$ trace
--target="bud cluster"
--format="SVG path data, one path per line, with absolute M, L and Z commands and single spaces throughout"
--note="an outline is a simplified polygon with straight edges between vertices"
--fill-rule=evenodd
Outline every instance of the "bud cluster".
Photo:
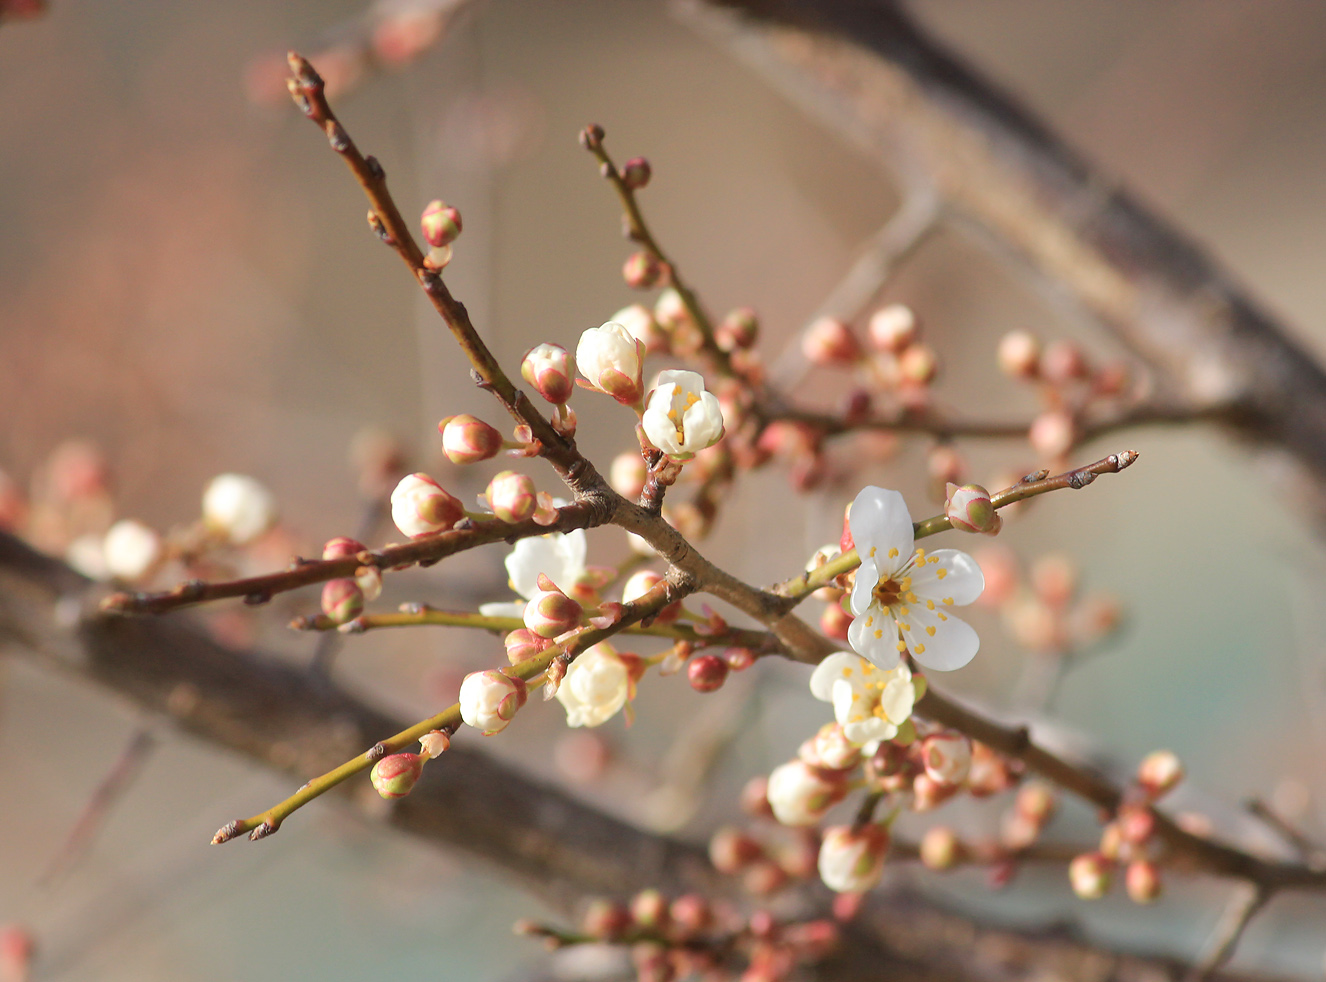
M 846 413 L 848 417 L 865 418 L 874 395 L 885 395 L 901 408 L 917 408 L 929 402 L 929 389 L 938 374 L 938 360 L 934 349 L 919 339 L 920 325 L 915 313 L 906 305 L 894 303 L 876 310 L 868 319 L 864 341 L 848 323 L 835 317 L 821 317 L 810 324 L 802 334 L 802 353 L 810 364 L 823 367 L 856 369 L 862 378 L 863 387 L 849 394 Z

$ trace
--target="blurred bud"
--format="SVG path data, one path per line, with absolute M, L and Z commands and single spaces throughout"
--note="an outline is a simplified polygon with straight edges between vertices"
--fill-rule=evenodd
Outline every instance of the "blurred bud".
M 609 320 L 622 325 L 638 341 L 644 346 L 645 353 L 667 353 L 670 348 L 670 338 L 656 320 L 653 313 L 642 304 L 634 304 L 623 308 L 615 313 Z
M 1117 862 L 1124 853 L 1126 846 L 1122 838 L 1118 823 L 1113 821 L 1108 823 L 1103 827 L 1098 851 L 1107 859 Z
M 1018 791 L 1015 801 L 1016 812 L 1025 817 L 1039 827 L 1044 827 L 1054 815 L 1057 807 L 1057 799 L 1053 788 L 1042 781 L 1027 781 Z
M 408 64 L 433 45 L 441 36 L 446 24 L 446 18 L 441 10 L 419 9 L 403 9 L 386 14 L 373 28 L 371 39 L 372 50 L 378 59 L 386 65 L 400 67 Z
M 788 876 L 785 870 L 777 863 L 770 859 L 761 859 L 750 865 L 744 872 L 742 878 L 743 888 L 754 896 L 767 896 L 780 890 L 787 884 Z
M 1005 334 L 998 344 L 997 359 L 1000 369 L 1006 374 L 1014 378 L 1025 379 L 1035 378 L 1039 370 L 1041 347 L 1040 341 L 1033 335 L 1025 331 L 1018 330 Z
M 1184 768 L 1178 757 L 1172 751 L 1163 750 L 1153 752 L 1145 757 L 1139 765 L 1137 776 L 1138 783 L 1152 800 L 1158 799 L 1179 784 L 1184 776 Z
M 51 494 L 62 503 L 106 494 L 109 481 L 109 465 L 102 451 L 94 444 L 85 440 L 74 439 L 62 442 L 51 452 L 46 465 Z
M 696 893 L 689 893 L 675 898 L 670 906 L 669 915 L 676 931 L 683 937 L 689 937 L 705 932 L 712 927 L 714 919 L 713 911 L 706 897 Z
M 1159 868 L 1155 863 L 1144 859 L 1138 859 L 1129 863 L 1125 873 L 1125 889 L 1129 899 L 1138 904 L 1150 904 L 1157 900 L 1162 892 L 1162 882 Z
M 921 760 L 927 774 L 935 781 L 952 786 L 961 785 L 967 778 L 971 769 L 972 755 L 972 745 L 970 739 L 962 734 L 950 731 L 930 735 L 922 741 Z
M 386 756 L 376 762 L 372 769 L 370 777 L 372 785 L 383 798 L 391 799 L 404 797 L 409 794 L 421 775 L 425 757 L 413 753 L 406 752 Z
M 907 347 L 898 357 L 898 372 L 901 383 L 905 385 L 920 386 L 928 385 L 935 377 L 938 371 L 938 357 L 931 347 L 923 343 L 915 342 Z
M 459 500 L 448 493 L 433 479 L 426 474 L 416 473 L 402 478 L 391 495 L 391 506 L 393 522 L 402 533 L 408 536 L 415 537 L 450 529 L 465 516 L 464 509 Z
M 854 767 L 861 759 L 860 747 L 848 741 L 841 725 L 835 722 L 825 724 L 810 738 L 803 742 L 798 752 L 799 758 L 812 766 L 832 770 L 843 770 Z
M 423 735 L 420 739 L 421 751 L 422 756 L 431 759 L 438 757 L 450 747 L 450 735 L 444 730 L 431 730 Z
M 844 641 L 848 640 L 848 630 L 853 619 L 852 615 L 844 610 L 839 602 L 834 602 L 826 605 L 820 620 L 820 630 L 829 638 Z
M 462 683 L 459 694 L 459 703 L 462 718 L 466 724 L 479 730 L 486 736 L 496 734 L 506 727 L 527 698 L 527 687 L 524 681 L 495 670 L 469 673 Z
M 458 238 L 462 230 L 461 216 L 456 208 L 446 205 L 442 200 L 433 200 L 424 210 L 421 217 L 421 226 L 424 238 L 430 246 L 440 249 L 448 246 Z
M 987 797 L 1005 790 L 1012 786 L 1013 778 L 1007 761 L 989 746 L 979 742 L 973 742 L 970 768 L 967 783 L 969 793 L 975 797 Z
M 618 940 L 624 936 L 631 926 L 631 914 L 625 906 L 605 899 L 595 899 L 588 904 L 581 920 L 581 928 L 584 933 L 598 940 L 607 941 Z
M 915 313 L 906 305 L 896 303 L 885 306 L 874 313 L 869 320 L 868 331 L 871 343 L 878 351 L 899 354 L 915 341 L 918 331 L 918 323 Z
M 729 875 L 740 873 L 750 865 L 764 857 L 764 851 L 760 844 L 744 832 L 731 827 L 722 827 L 710 838 L 709 849 L 710 861 L 719 872 Z
M 1085 357 L 1078 345 L 1073 342 L 1061 339 L 1050 342 L 1040 356 L 1039 372 L 1046 381 L 1056 385 L 1061 385 L 1067 382 L 1084 378 L 1088 373 Z
M 637 893 L 630 902 L 630 911 L 634 924 L 641 929 L 653 933 L 662 934 L 667 930 L 669 923 L 669 902 L 659 890 L 650 888 Z
M 947 499 L 944 512 L 956 530 L 973 533 L 997 534 L 1002 526 L 1002 521 L 991 501 L 989 492 L 982 486 L 974 484 L 959 486 L 950 483 L 946 487 Z
M 962 843 L 953 830 L 945 826 L 933 826 L 923 836 L 919 845 L 920 860 L 927 868 L 937 871 L 944 871 L 955 867 L 964 857 L 964 849 Z
M 941 487 L 950 483 L 957 484 L 961 479 L 966 467 L 965 463 L 958 451 L 950 444 L 938 444 L 927 454 L 927 469 L 934 482 Z
M 818 859 L 818 868 L 822 881 L 831 889 L 841 893 L 859 893 L 871 889 L 880 879 L 890 842 L 888 828 L 881 824 L 868 823 L 860 827 L 850 826 L 832 826 L 825 830 Z
M 1030 572 L 1031 584 L 1036 595 L 1046 604 L 1055 608 L 1061 608 L 1067 605 L 1076 590 L 1078 576 L 1076 564 L 1063 553 L 1049 553 L 1038 558 L 1032 565 Z
M 937 808 L 956 794 L 958 785 L 938 780 L 928 773 L 923 772 L 915 777 L 912 782 L 913 799 L 912 805 L 913 811 L 924 812 Z
M 1019 811 L 1015 810 L 1005 813 L 1001 821 L 999 841 L 1009 851 L 1016 852 L 1026 849 L 1034 845 L 1042 830 L 1040 825 Z
M 485 499 L 498 519 L 508 523 L 516 523 L 524 521 L 532 516 L 538 506 L 537 493 L 533 480 L 526 475 L 508 470 L 499 473 L 493 477 L 485 491 Z
M 810 766 L 798 759 L 776 767 L 768 778 L 767 799 L 774 816 L 781 824 L 792 826 L 813 825 L 835 804 L 842 800 L 847 792 L 847 782 L 841 773 L 824 771 Z
M 628 578 L 622 589 L 622 603 L 631 603 L 640 599 L 664 582 L 664 577 L 656 571 L 646 569 L 638 571 Z M 667 605 L 655 615 L 655 623 L 666 624 L 676 621 L 682 612 L 682 605 L 679 600 Z
M 985 588 L 979 600 L 985 606 L 998 607 L 1012 598 L 1016 591 L 1019 581 L 1018 559 L 1012 550 L 1000 545 L 990 545 L 974 552 L 974 557 L 981 569 L 985 583 Z
M 772 817 L 773 813 L 768 800 L 768 778 L 764 776 L 756 776 L 749 779 L 743 787 L 740 796 L 740 805 L 743 812 L 753 817 L 760 818 Z
M 441 421 L 438 428 L 441 434 L 443 451 L 448 460 L 459 465 L 474 463 L 492 458 L 502 450 L 504 440 L 501 433 L 492 426 L 470 414 L 460 414 Z
M 325 543 L 322 554 L 322 560 L 328 561 L 354 557 L 367 550 L 366 546 L 357 540 L 349 537 L 341 536 L 329 540 Z
M 543 651 L 548 646 L 549 641 L 535 634 L 527 628 L 519 628 L 508 633 L 505 638 L 505 645 L 509 661 L 514 665 Z
M 540 587 L 527 604 L 523 615 L 526 627 L 535 634 L 544 638 L 554 638 L 577 627 L 583 618 L 583 608 L 548 580 L 546 576 L 540 574 L 539 583 Z
M 634 191 L 646 187 L 651 177 L 652 172 L 650 162 L 645 157 L 635 157 L 626 161 L 621 170 L 621 178 L 627 188 Z
M 161 537 L 154 530 L 142 523 L 131 519 L 123 519 L 111 526 L 105 537 L 103 545 L 105 567 L 112 577 L 128 581 L 138 580 L 152 570 L 162 556 L 163 548 Z
M 526 353 L 521 365 L 521 376 L 545 399 L 551 403 L 559 405 L 565 404 L 571 396 L 574 386 L 574 368 L 569 353 L 559 345 L 544 343 L 536 346 Z
M 1120 395 L 1128 385 L 1129 379 L 1129 370 L 1126 364 L 1116 362 L 1105 366 L 1097 371 L 1093 383 L 1094 393 L 1099 396 L 1108 397 Z
M 758 338 L 759 324 L 756 312 L 751 307 L 742 307 L 731 310 L 715 328 L 715 341 L 722 350 L 730 352 L 752 348 Z
M 683 331 L 693 326 L 691 316 L 679 291 L 673 287 L 669 287 L 660 294 L 655 303 L 654 317 L 662 329 L 669 332 Z
M 647 466 L 639 453 L 633 452 L 625 452 L 613 459 L 609 474 L 609 483 L 618 493 L 631 500 L 638 499 L 644 489 L 648 474 Z
M 1075 857 L 1069 864 L 1068 873 L 1072 890 L 1079 898 L 1088 900 L 1099 899 L 1107 893 L 1111 884 L 1113 864 L 1099 853 L 1085 853 Z
M 802 350 L 805 357 L 813 364 L 823 366 L 838 366 L 855 364 L 862 356 L 861 347 L 848 325 L 837 318 L 821 317 L 807 327 L 802 337 Z
M 343 624 L 360 616 L 364 610 L 364 594 L 354 579 L 343 578 L 330 580 L 324 585 L 321 595 L 321 607 L 325 615 L 335 624 Z
M 1033 448 L 1042 458 L 1055 459 L 1063 457 L 1072 447 L 1076 438 L 1074 419 L 1066 412 L 1059 410 L 1051 410 L 1038 415 L 1032 423 L 1029 433 L 1029 440 Z
M 756 659 L 755 653 L 748 648 L 734 646 L 724 649 L 722 656 L 730 669 L 735 672 L 743 671 L 753 665 Z
M 1119 807 L 1116 817 L 1116 821 L 1122 841 L 1131 845 L 1144 845 L 1155 832 L 1156 826 L 1155 814 L 1149 806 L 1143 804 L 1125 803 Z
M 664 278 L 664 267 L 652 253 L 643 250 L 630 254 L 623 266 L 622 275 L 627 285 L 634 289 L 650 289 L 660 284 Z
M 723 686 L 729 672 L 728 664 L 719 655 L 705 654 L 692 659 L 687 666 L 687 674 L 689 683 L 694 690 L 705 693 L 715 691 Z
M 598 124 L 591 123 L 584 127 L 581 132 L 579 138 L 581 145 L 586 149 L 592 150 L 601 148 L 605 133 L 603 127 Z
M 243 545 L 249 543 L 267 531 L 276 522 L 276 502 L 271 493 L 261 484 L 250 476 L 228 473 L 214 477 L 205 490 L 203 498 L 203 521 L 208 528 L 226 537 L 232 545 Z
M 583 331 L 577 348 L 576 362 L 580 372 L 595 390 L 603 392 L 625 405 L 634 405 L 639 402 L 644 392 L 641 361 L 644 353 L 644 345 L 635 339 L 624 326 L 608 321 L 600 327 Z

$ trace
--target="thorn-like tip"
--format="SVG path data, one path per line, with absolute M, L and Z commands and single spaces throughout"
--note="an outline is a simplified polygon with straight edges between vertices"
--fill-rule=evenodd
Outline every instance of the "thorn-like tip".
M 1118 469 L 1122 470 L 1131 465 L 1140 455 L 1138 451 L 1132 450 L 1127 450 L 1115 455 L 1117 462 Z

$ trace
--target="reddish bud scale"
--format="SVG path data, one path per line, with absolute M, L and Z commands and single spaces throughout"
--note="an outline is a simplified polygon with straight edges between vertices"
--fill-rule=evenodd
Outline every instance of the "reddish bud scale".
M 424 238 L 434 248 L 442 248 L 447 246 L 461 234 L 462 224 L 460 213 L 454 207 L 448 206 L 440 200 L 434 200 L 424 210 L 421 217 L 421 227 Z
M 391 755 L 383 758 L 374 765 L 370 777 L 373 786 L 382 797 L 390 799 L 403 797 L 411 791 L 421 775 L 425 757 L 409 752 Z
M 632 191 L 644 188 L 648 184 L 652 174 L 652 169 L 648 160 L 643 157 L 635 157 L 626 161 L 619 172 L 625 186 Z
M 726 661 L 717 655 L 707 654 L 691 659 L 687 669 L 688 680 L 692 688 L 699 692 L 712 692 L 722 687 L 730 670 Z
M 347 537 L 337 537 L 328 541 L 324 546 L 322 559 L 326 561 L 353 557 L 366 550 L 366 546 L 357 540 Z

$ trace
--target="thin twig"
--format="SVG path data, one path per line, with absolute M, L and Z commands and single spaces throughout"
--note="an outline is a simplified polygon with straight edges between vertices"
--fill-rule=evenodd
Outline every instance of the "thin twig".
M 1187 977 L 1186 982 L 1205 982 L 1231 958 L 1247 926 L 1252 919 L 1271 898 L 1273 890 L 1265 885 L 1251 882 L 1239 885 L 1204 947 L 1204 952 Z

